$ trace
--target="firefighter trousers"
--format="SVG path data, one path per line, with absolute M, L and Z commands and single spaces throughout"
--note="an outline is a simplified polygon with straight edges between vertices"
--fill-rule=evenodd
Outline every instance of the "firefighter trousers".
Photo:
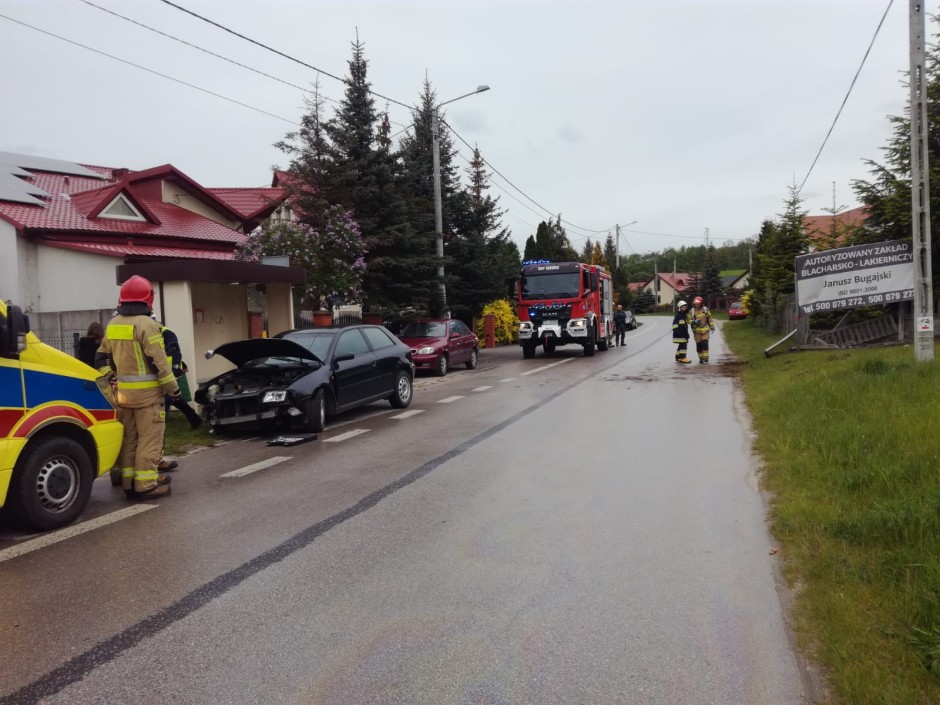
M 707 330 L 703 332 L 695 332 L 694 334 L 697 352 L 700 362 L 708 362 L 709 356 L 709 343 L 710 331 Z
M 118 406 L 118 418 L 124 426 L 124 434 L 120 457 L 122 485 L 125 490 L 133 490 L 137 492 L 145 492 L 157 486 L 158 474 L 157 468 L 161 460 L 164 440 L 165 420 L 164 402 L 162 398 L 143 407 L 133 408 Z

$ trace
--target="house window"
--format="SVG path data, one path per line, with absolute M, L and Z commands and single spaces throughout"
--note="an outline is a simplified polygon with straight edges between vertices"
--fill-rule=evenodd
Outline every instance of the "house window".
M 102 210 L 98 217 L 103 218 L 138 221 L 146 223 L 146 219 L 123 194 L 119 194 L 107 207 Z

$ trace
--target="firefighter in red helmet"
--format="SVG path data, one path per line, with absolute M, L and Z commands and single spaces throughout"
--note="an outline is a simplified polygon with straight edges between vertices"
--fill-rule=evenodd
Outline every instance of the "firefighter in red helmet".
M 709 309 L 704 305 L 702 297 L 696 296 L 693 300 L 693 307 L 689 313 L 689 319 L 696 344 L 697 351 L 700 363 L 708 363 L 709 359 L 709 343 L 710 333 L 715 332 L 715 326 Z
M 124 424 L 124 436 L 120 459 L 122 486 L 129 499 L 153 499 L 170 495 L 170 477 L 159 473 L 157 468 L 162 458 L 165 424 L 164 393 L 175 399 L 180 396 L 180 390 L 167 358 L 160 326 L 151 317 L 154 293 L 151 283 L 143 277 L 134 274 L 121 286 L 117 314 L 108 325 L 96 359 L 96 366 L 104 373 L 113 373 L 116 377 L 116 398 L 119 420 Z

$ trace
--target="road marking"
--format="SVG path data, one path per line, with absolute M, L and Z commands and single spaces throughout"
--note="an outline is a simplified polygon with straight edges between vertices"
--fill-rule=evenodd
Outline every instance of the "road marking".
M 511 378 L 506 378 L 499 380 L 500 383 L 504 383 L 513 381 L 515 378 L 513 377 L 509 377 Z
M 371 412 L 357 416 L 356 418 L 351 419 L 334 423 L 329 423 L 327 426 L 326 431 L 356 423 L 375 417 L 391 413 L 393 413 L 394 409 L 386 409 L 384 410 L 375 410 Z
M 253 436 L 255 437 L 251 437 L 238 441 L 241 443 L 245 443 L 253 441 L 258 439 L 261 436 Z
M 370 429 L 355 429 L 325 440 L 323 442 L 332 443 L 341 442 L 352 438 L 362 434 L 367 433 Z
M 437 403 L 442 404 L 450 403 L 465 397 L 458 395 L 454 396 L 447 397 L 438 401 Z
M 472 389 L 471 391 L 476 392 L 482 392 L 490 389 L 493 388 L 490 384 L 489 386 L 483 386 Z
M 154 504 L 138 504 L 73 526 L 43 535 L 39 537 L 0 551 L 0 563 L 8 560 L 87 532 L 116 522 L 155 508 L 160 505 Z
M 293 456 L 275 456 L 268 459 L 221 475 L 222 478 L 237 477 L 241 477 L 252 473 L 281 463 L 288 460 L 292 459 Z
M 406 419 L 424 412 L 426 410 L 418 409 L 414 409 L 402 413 L 395 416 L 389 418 L 396 420 Z
M 576 358 L 566 358 L 547 365 L 522 373 L 520 376 L 525 376 L 535 374 L 551 368 L 571 361 Z

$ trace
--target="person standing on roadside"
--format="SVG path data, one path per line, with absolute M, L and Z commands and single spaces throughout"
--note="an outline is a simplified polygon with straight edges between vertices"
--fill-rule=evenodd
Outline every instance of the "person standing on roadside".
M 86 335 L 80 338 L 78 344 L 78 349 L 76 357 L 85 364 L 93 367 L 97 351 L 104 336 L 104 329 L 100 322 L 94 320 L 88 327 Z
M 617 304 L 617 309 L 614 314 L 615 330 L 615 337 L 616 345 L 623 347 L 625 344 L 625 335 L 627 328 L 627 315 L 621 304 Z
M 715 326 L 709 309 L 705 306 L 701 297 L 698 296 L 693 299 L 693 307 L 689 314 L 689 320 L 695 340 L 700 364 L 704 364 L 709 362 L 709 343 L 710 333 L 715 332 Z
M 164 350 L 163 336 L 157 323 L 151 317 L 154 294 L 151 282 L 135 274 L 121 286 L 117 314 L 108 324 L 95 361 L 97 367 L 103 374 L 115 374 L 117 414 L 125 429 L 120 457 L 122 486 L 129 499 L 146 500 L 169 496 L 171 478 L 158 472 L 164 440 L 165 420 L 164 393 L 175 399 L 180 397 L 180 390 Z
M 687 356 L 687 348 L 689 339 L 688 314 L 688 304 L 684 301 L 680 300 L 678 303 L 672 326 L 673 336 L 673 342 L 677 344 L 677 349 L 675 355 L 675 361 L 680 363 L 687 364 L 692 362 Z

